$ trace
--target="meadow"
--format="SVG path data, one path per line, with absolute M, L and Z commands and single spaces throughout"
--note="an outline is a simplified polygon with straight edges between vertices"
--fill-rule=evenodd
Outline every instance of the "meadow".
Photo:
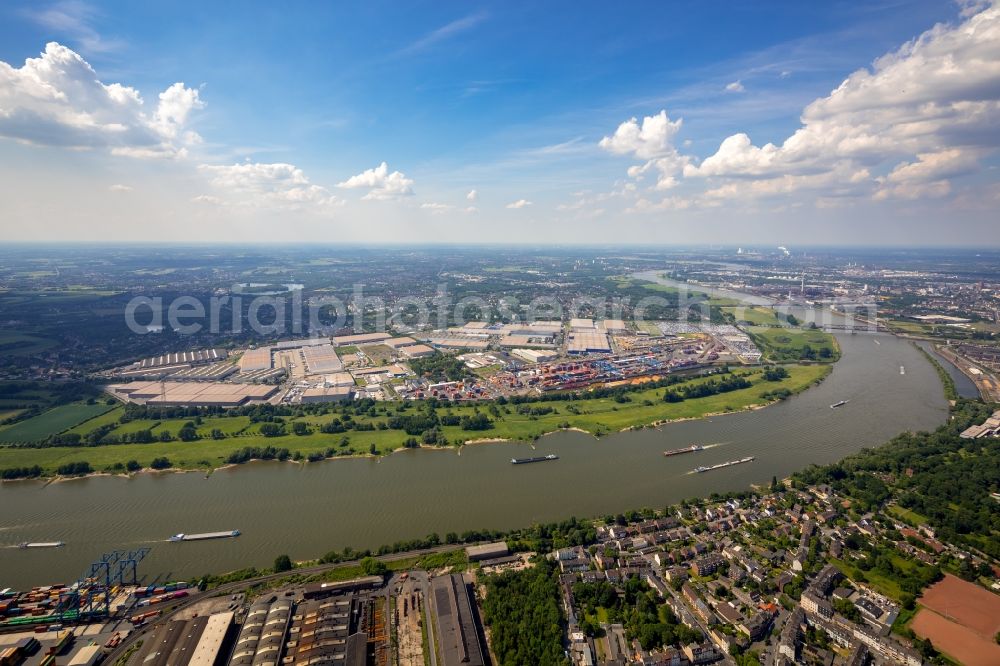
M 36 442 L 41 441 L 54 434 L 58 434 L 112 410 L 113 407 L 102 403 L 97 404 L 69 404 L 56 407 L 36 416 L 3 428 L 0 432 L 0 443 Z
M 798 328 L 777 328 L 758 326 L 749 326 L 747 330 L 764 353 L 765 359 L 774 362 L 788 362 L 802 360 L 810 360 L 828 362 L 836 361 L 840 355 L 840 349 L 833 335 L 820 329 Z M 807 349 L 812 349 L 814 356 L 809 359 Z M 829 350 L 829 356 L 824 356 L 822 352 L 824 348 Z

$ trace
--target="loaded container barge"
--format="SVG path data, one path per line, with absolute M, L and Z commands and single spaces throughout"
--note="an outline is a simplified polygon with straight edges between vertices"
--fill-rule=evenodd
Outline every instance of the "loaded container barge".
M 700 451 L 704 450 L 704 446 L 698 445 L 693 445 L 691 446 L 672 450 L 664 451 L 663 454 L 665 456 L 673 456 L 687 453 Z
M 238 530 L 233 530 L 229 531 L 225 531 L 205 533 L 195 534 L 189 534 L 181 533 L 173 535 L 169 540 L 172 542 L 180 542 L 205 540 L 227 538 L 232 538 L 240 536 L 241 532 Z
M 555 460 L 559 457 L 554 454 L 548 454 L 550 455 L 525 458 L 511 458 L 511 464 L 523 464 L 547 461 Z
M 752 455 L 738 460 L 733 460 L 710 466 L 704 466 L 698 467 L 691 471 L 698 473 L 701 473 L 740 464 L 751 462 L 755 459 Z

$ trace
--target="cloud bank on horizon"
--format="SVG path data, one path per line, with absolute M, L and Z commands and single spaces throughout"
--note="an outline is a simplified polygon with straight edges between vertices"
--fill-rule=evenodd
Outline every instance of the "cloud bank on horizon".
M 601 222 L 629 219 L 682 225 L 707 214 L 762 224 L 757 217 L 791 209 L 844 210 L 893 206 L 905 211 L 916 202 L 933 202 L 937 210 L 992 211 L 1000 204 L 1000 186 L 996 174 L 1000 128 L 1000 0 L 963 4 L 955 20 L 937 23 L 909 41 L 849 73 L 836 89 L 807 103 L 783 139 L 761 143 L 741 124 L 738 110 L 725 123 L 731 130 L 714 148 L 704 150 L 711 137 L 684 137 L 698 114 L 672 117 L 668 107 L 656 105 L 591 138 L 571 136 L 541 149 L 522 147 L 489 160 L 467 157 L 464 164 L 441 166 L 434 156 L 402 163 L 402 171 L 395 155 L 369 154 L 352 170 L 337 156 L 338 169 L 329 169 L 313 154 L 308 160 L 322 175 L 309 177 L 302 166 L 282 161 L 224 159 L 242 150 L 212 136 L 213 81 L 194 86 L 165 80 L 154 100 L 144 98 L 137 86 L 111 81 L 78 52 L 55 40 L 18 66 L 0 60 L 0 162 L 29 159 L 36 178 L 43 181 L 61 154 L 103 165 L 107 180 L 98 188 L 91 180 L 71 209 L 92 205 L 96 216 L 127 198 L 140 210 L 142 195 L 156 179 L 158 192 L 172 201 L 168 213 L 205 220 L 229 218 L 232 224 L 280 220 L 289 228 L 300 218 L 312 233 L 321 228 L 339 239 L 338 222 L 349 226 L 353 218 L 399 225 L 401 217 L 430 221 L 433 231 L 462 240 L 489 239 L 469 214 L 485 222 L 509 220 L 513 229 L 580 229 L 600 240 Z M 21 238 L 45 228 L 23 226 L 24 216 L 37 215 L 39 191 L 15 186 L 3 192 L 1 237 Z M 445 24 L 397 52 L 394 57 L 417 58 L 468 31 L 486 29 L 490 16 L 481 12 Z M 737 105 L 756 93 L 753 75 L 739 74 L 714 89 Z M 546 167 L 550 159 L 563 170 L 584 169 L 589 188 L 568 187 Z M 88 24 L 75 27 L 94 53 L 106 53 L 107 42 Z M 35 19 L 48 25 L 72 9 L 58 4 Z M 545 175 L 528 179 L 507 176 L 526 165 Z M 477 83 L 474 93 L 502 83 Z M 518 127 L 510 127 L 506 135 L 517 137 Z M 241 139 L 252 146 L 256 136 Z

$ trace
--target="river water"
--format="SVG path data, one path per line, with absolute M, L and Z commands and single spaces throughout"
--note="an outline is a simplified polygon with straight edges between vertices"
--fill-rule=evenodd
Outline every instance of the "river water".
M 0 484 L 0 545 L 0 588 L 72 581 L 104 551 L 153 546 L 141 569 L 149 578 L 186 578 L 248 566 L 269 566 L 283 552 L 295 559 L 316 558 L 331 549 L 374 547 L 399 540 L 478 528 L 505 529 L 574 516 L 586 517 L 643 507 L 661 507 L 684 498 L 747 488 L 813 464 L 832 462 L 862 448 L 877 445 L 904 430 L 932 429 L 945 420 L 948 409 L 936 371 L 908 341 L 878 333 L 837 334 L 843 355 L 823 384 L 767 409 L 666 425 L 659 429 L 615 434 L 599 439 L 575 432 L 555 433 L 537 442 L 536 453 L 558 453 L 559 461 L 513 466 L 508 459 L 533 453 L 529 444 L 498 443 L 468 446 L 460 450 L 407 450 L 379 459 L 339 459 L 316 464 L 259 463 L 217 471 L 208 478 L 202 473 L 143 474 L 132 478 L 94 477 L 57 483 L 25 482 Z M 241 529 L 240 538 L 192 543 L 166 543 L 171 533 Z M 691 468 L 753 455 L 756 461 L 696 475 Z M 66 541 L 65 548 L 23 551 L 12 546 L 20 541 Z M 665 458 L 661 451 L 695 443 L 716 445 L 704 451 Z M 829 406 L 842 399 L 851 402 L 834 410 Z

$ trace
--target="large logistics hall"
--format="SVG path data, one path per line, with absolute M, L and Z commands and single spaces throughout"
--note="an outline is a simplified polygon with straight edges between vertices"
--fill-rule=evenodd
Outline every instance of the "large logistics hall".
M 147 666 L 214 666 L 219 656 L 233 622 L 234 615 L 231 611 L 198 617 L 186 621 L 180 620 L 169 622 L 159 627 L 144 643 L 133 663 Z
M 443 666 L 485 666 L 485 660 L 468 587 L 462 574 L 451 574 L 432 579 L 432 588 L 434 611 L 437 621 L 437 645 Z
M 132 403 L 162 406 L 211 406 L 227 408 L 262 402 L 273 396 L 279 390 L 278 386 L 255 384 L 236 384 L 213 382 L 161 382 L 149 381 L 124 384 L 108 385 L 107 391 L 121 400 Z

